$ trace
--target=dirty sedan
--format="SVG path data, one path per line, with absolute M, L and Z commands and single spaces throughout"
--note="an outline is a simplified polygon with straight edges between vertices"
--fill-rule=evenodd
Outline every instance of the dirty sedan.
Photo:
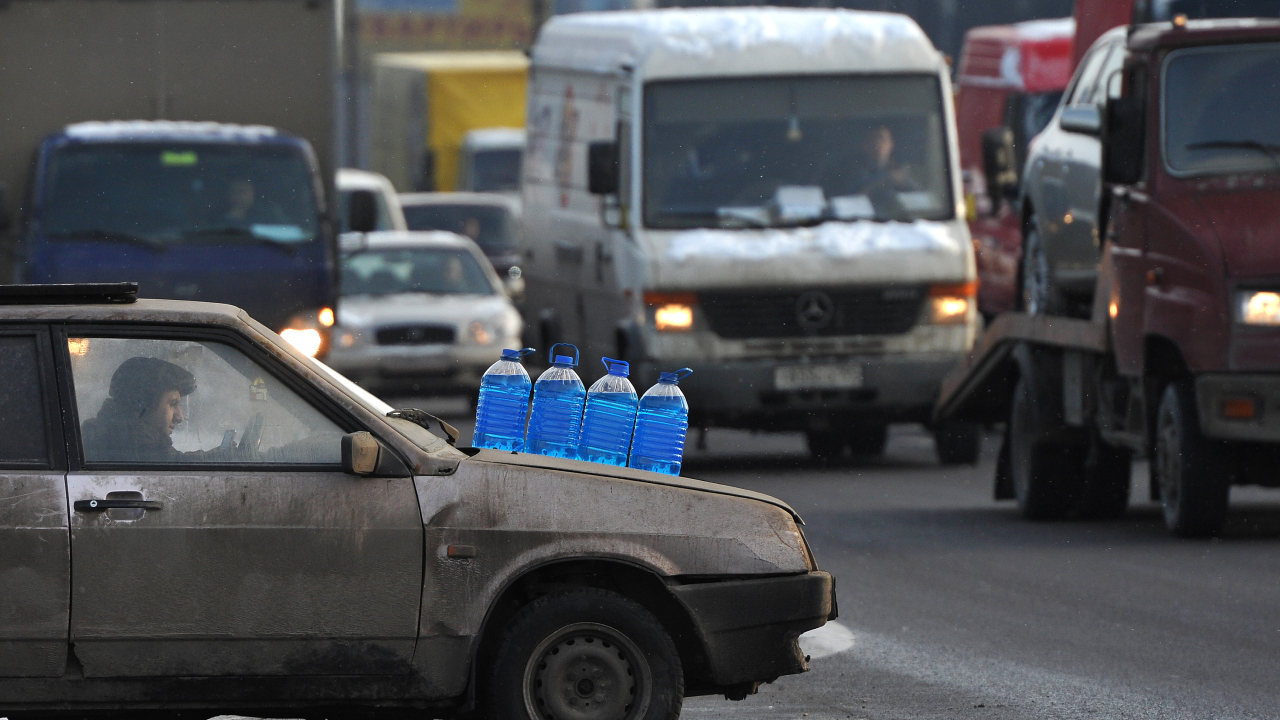
M 684 696 L 714 693 L 741 700 L 763 682 L 807 669 L 796 637 L 835 616 L 833 579 L 817 569 L 793 510 L 775 498 L 710 483 L 588 463 L 451 446 L 449 430 L 419 411 L 395 411 L 230 305 L 136 299 L 136 286 L 0 286 L 0 425 L 0 717 L 153 711 L 293 717 L 425 711 L 441 717 L 476 709 L 491 719 L 676 718 Z

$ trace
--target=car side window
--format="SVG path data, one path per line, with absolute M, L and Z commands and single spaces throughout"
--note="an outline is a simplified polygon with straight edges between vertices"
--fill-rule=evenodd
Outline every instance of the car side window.
M 217 342 L 165 339 L 69 337 L 68 345 L 85 462 L 319 465 L 340 465 L 341 428 L 260 365 L 230 345 Z
M 1103 64 L 1111 53 L 1112 45 L 1096 47 L 1086 58 L 1076 82 L 1072 89 L 1067 105 L 1089 104 Z
M 45 465 L 49 462 L 49 453 L 39 357 L 39 347 L 36 335 L 0 335 L 0 439 L 0 464 Z

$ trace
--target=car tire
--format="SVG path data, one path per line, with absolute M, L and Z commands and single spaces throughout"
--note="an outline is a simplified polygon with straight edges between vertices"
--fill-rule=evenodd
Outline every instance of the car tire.
M 882 455 L 887 444 L 888 424 L 879 424 L 877 425 L 855 427 L 847 433 L 845 445 L 850 449 L 852 455 L 856 457 L 873 457 Z
M 1095 436 L 1088 450 L 1083 469 L 1083 484 L 1080 508 L 1082 518 L 1102 520 L 1122 517 L 1127 510 L 1130 494 L 1132 458 L 1132 451 L 1107 445 Z
M 1024 236 L 1020 273 L 1021 282 L 1020 301 L 1022 310 L 1031 315 L 1063 315 L 1065 303 L 1053 280 L 1051 269 L 1043 237 L 1037 227 L 1036 219 L 1033 217 L 1028 220 L 1028 228 Z
M 641 605 L 614 592 L 590 587 L 544 595 L 522 609 L 508 625 L 498 646 L 488 687 L 483 689 L 483 716 L 492 720 L 582 720 L 622 718 L 626 720 L 677 720 L 684 698 L 683 672 L 676 646 L 659 621 Z
M 806 432 L 806 440 L 808 449 L 813 459 L 823 462 L 830 462 L 840 459 L 845 442 L 845 438 L 841 432 L 833 430 L 812 430 Z
M 1079 479 L 1076 474 L 1081 469 L 1079 460 L 1080 448 L 1049 443 L 1041 437 L 1037 398 L 1033 394 L 1033 383 L 1025 376 L 1021 376 L 1015 385 L 1008 429 L 1009 455 L 1009 470 L 1019 511 L 1023 517 L 1033 520 L 1059 519 L 1068 516 L 1077 504 Z
M 1175 535 L 1181 537 L 1204 537 L 1216 535 L 1225 523 L 1229 499 L 1230 481 L 1221 444 L 1203 436 L 1200 431 L 1195 401 L 1194 385 L 1189 378 L 1170 383 L 1164 390 L 1157 413 L 1155 452 L 1162 507 L 1167 528 Z
M 945 465 L 976 464 L 980 457 L 983 438 L 982 426 L 978 423 L 953 421 L 941 424 L 934 430 L 936 452 L 941 463 Z

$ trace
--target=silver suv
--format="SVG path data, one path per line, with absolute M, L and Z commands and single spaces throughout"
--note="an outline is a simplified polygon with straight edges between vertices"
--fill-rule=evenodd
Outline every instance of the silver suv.
M 0 675 L 0 716 L 156 711 L 303 717 L 412 710 L 448 715 L 478 709 L 491 718 L 676 718 L 684 695 L 717 693 L 740 699 L 762 682 L 807 669 L 796 637 L 835 616 L 833 579 L 817 569 L 793 510 L 771 497 L 695 480 L 528 455 L 458 448 L 426 428 L 436 420 L 418 410 L 395 411 L 230 305 L 135 299 L 136 285 L 0 287 Z

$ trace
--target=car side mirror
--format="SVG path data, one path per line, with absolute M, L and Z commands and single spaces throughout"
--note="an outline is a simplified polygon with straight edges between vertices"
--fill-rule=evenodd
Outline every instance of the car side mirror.
M 366 477 L 370 476 L 381 477 L 402 477 L 409 474 L 408 469 L 396 455 L 382 446 L 380 442 L 370 433 L 365 430 L 344 435 L 341 439 L 341 458 L 343 471 L 348 474 Z
M 1015 163 L 1014 133 L 1009 127 L 998 127 L 985 130 L 981 135 L 984 171 L 987 187 L 987 192 L 993 203 L 992 211 L 996 212 L 1005 198 L 1015 197 L 1018 189 L 1018 175 Z
M 356 190 L 350 195 L 348 207 L 348 226 L 352 232 L 367 233 L 377 229 L 377 199 L 374 191 L 364 190 Z
M 619 183 L 618 158 L 618 144 L 613 141 L 599 141 L 588 144 L 588 189 L 591 194 L 600 195 L 609 195 L 617 192 Z
M 1100 134 L 1101 128 L 1101 115 L 1097 106 L 1090 104 L 1068 106 L 1062 110 L 1060 125 L 1063 130 L 1096 136 Z
M 1106 120 L 1102 135 L 1103 181 L 1110 184 L 1129 185 L 1138 181 L 1142 176 L 1145 138 L 1145 107 L 1141 99 L 1134 97 L 1120 97 L 1109 99 L 1106 108 Z

